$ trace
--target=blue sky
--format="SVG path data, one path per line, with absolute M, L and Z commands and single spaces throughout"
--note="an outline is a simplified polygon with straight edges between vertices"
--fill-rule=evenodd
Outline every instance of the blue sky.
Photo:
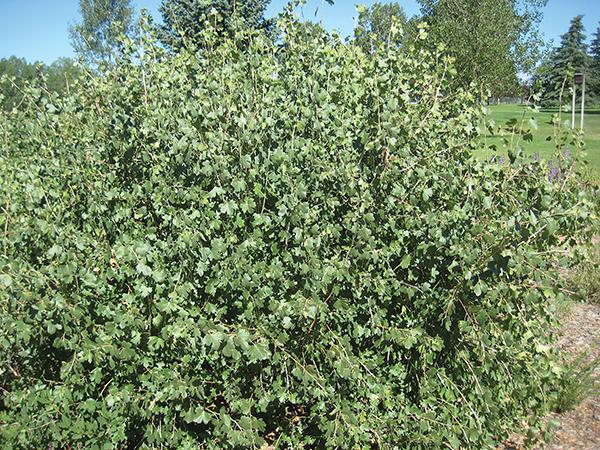
M 67 32 L 68 24 L 82 21 L 78 11 L 79 0 L 0 0 L 0 58 L 12 56 L 23 57 L 29 62 L 42 61 L 48 65 L 61 56 L 74 57 Z M 547 40 L 553 39 L 556 47 L 560 42 L 560 35 L 565 33 L 568 29 L 572 18 L 579 14 L 585 14 L 583 21 L 589 41 L 592 35 L 598 28 L 600 19 L 600 0 L 549 0 L 547 6 L 543 9 L 544 19 L 540 27 Z M 376 0 L 335 0 L 335 5 L 331 6 L 323 0 L 307 0 L 307 4 L 300 13 L 308 20 L 318 21 L 322 19 L 326 28 L 339 30 L 342 36 L 351 36 L 356 14 L 355 4 L 372 5 Z M 158 6 L 162 0 L 133 0 L 136 9 L 147 8 L 156 21 L 160 21 Z M 419 13 L 419 6 L 415 0 L 396 0 L 404 9 L 408 17 Z M 271 17 L 283 10 L 288 0 L 273 0 L 268 8 L 266 16 Z M 319 12 L 315 15 L 317 8 Z

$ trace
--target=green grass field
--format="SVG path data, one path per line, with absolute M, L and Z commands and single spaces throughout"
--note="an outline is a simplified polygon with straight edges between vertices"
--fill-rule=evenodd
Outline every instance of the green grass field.
M 490 105 L 491 114 L 487 117 L 495 122 L 495 131 L 499 127 L 505 127 L 507 122 L 513 119 L 517 119 L 516 130 L 522 125 L 523 130 L 531 130 L 533 141 L 526 141 L 515 132 L 514 136 L 509 130 L 496 131 L 492 134 L 488 132 L 482 140 L 482 148 L 475 152 L 476 157 L 483 160 L 506 154 L 511 147 L 521 145 L 527 155 L 533 156 L 534 152 L 541 154 L 543 159 L 549 159 L 557 150 L 557 142 L 556 138 L 559 133 L 570 133 L 568 128 L 572 118 L 572 112 L 560 112 L 560 120 L 563 125 L 562 129 L 553 123 L 552 117 L 559 114 L 559 109 L 542 109 L 537 113 L 525 105 L 515 104 L 517 105 Z M 588 160 L 591 170 L 600 176 L 600 109 L 595 109 L 585 110 L 584 121 L 584 133 L 581 147 L 582 153 L 582 159 Z M 576 129 L 579 130 L 581 118 L 579 106 L 575 118 Z M 534 117 L 539 129 L 531 129 L 529 122 Z M 578 145 L 572 143 L 568 145 L 570 153 L 577 150 Z M 508 140 L 508 145 L 502 139 Z M 492 149 L 495 144 L 496 150 Z

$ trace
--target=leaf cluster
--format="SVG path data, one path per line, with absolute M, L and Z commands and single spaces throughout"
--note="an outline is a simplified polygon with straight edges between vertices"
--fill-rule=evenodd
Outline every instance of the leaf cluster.
M 170 49 L 176 52 L 185 47 L 195 46 L 201 48 L 214 45 L 226 39 L 232 39 L 239 28 L 261 30 L 274 39 L 274 19 L 264 19 L 264 13 L 271 0 L 213 0 L 209 1 L 193 0 L 164 0 L 159 7 L 163 20 L 163 24 L 156 26 L 156 33 L 162 43 Z M 215 38 L 207 40 L 205 36 L 207 31 Z
M 402 44 L 403 36 L 403 29 L 407 22 L 407 18 L 403 8 L 396 2 L 388 4 L 382 4 L 376 1 L 371 7 L 359 6 L 357 8 L 359 14 L 357 23 L 354 29 L 354 37 L 357 44 L 361 46 L 366 53 L 376 53 L 376 42 L 398 46 Z

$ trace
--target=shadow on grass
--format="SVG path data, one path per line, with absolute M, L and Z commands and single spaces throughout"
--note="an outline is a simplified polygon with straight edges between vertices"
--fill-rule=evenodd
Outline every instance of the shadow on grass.
M 543 113 L 552 114 L 556 114 L 560 111 L 556 108 L 540 108 L 539 112 Z M 585 115 L 600 115 L 600 109 L 594 108 L 595 109 L 585 110 Z M 573 113 L 570 111 L 563 111 L 562 114 L 565 115 L 570 115 Z M 577 110 L 576 111 L 576 115 L 580 116 L 581 110 L 579 109 Z

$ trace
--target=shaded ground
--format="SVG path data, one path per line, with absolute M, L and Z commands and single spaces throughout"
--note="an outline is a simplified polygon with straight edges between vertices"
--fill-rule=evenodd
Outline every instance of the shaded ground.
M 593 396 L 585 400 L 573 409 L 561 414 L 550 414 L 546 420 L 557 419 L 560 424 L 554 433 L 551 443 L 536 445 L 535 450 L 600 450 L 600 396 Z M 563 325 L 557 345 L 566 351 L 574 358 L 590 348 L 586 361 L 600 356 L 600 303 L 587 303 L 585 304 L 575 304 L 569 312 L 563 319 Z M 504 446 L 504 450 L 524 448 L 521 437 L 514 435 Z M 596 368 L 594 375 L 600 378 L 600 368 Z
M 551 414 L 545 420 L 557 419 L 560 423 L 551 442 L 547 444 L 540 444 L 533 448 L 537 450 L 600 450 L 600 396 L 595 396 L 586 399 L 574 408 L 562 414 Z M 564 350 L 574 358 L 589 348 L 586 361 L 600 356 L 600 303 L 577 303 L 572 305 L 569 311 L 562 318 L 563 326 L 559 333 L 559 338 L 556 344 Z M 496 450 L 518 450 L 525 449 L 522 436 L 514 434 L 505 444 Z M 274 446 L 266 444 L 260 450 L 275 450 Z M 600 378 L 600 367 L 598 367 L 593 375 Z

